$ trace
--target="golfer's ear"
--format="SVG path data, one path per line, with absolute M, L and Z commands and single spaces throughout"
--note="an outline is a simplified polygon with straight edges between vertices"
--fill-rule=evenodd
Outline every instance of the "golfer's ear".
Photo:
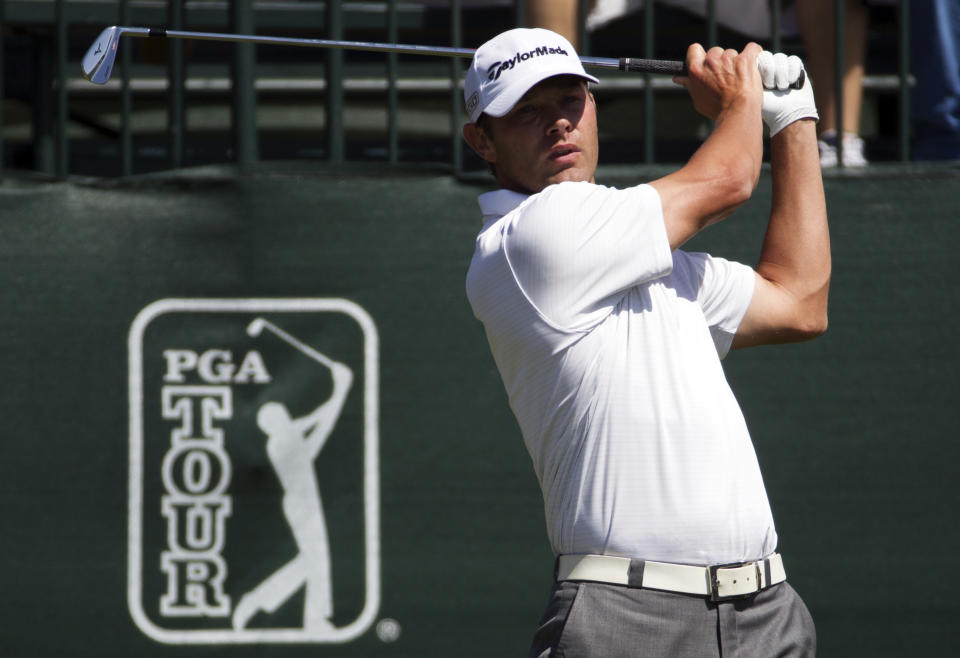
M 465 123 L 462 129 L 462 136 L 469 146 L 481 157 L 486 161 L 492 163 L 496 161 L 496 153 L 491 140 L 486 132 L 474 123 Z

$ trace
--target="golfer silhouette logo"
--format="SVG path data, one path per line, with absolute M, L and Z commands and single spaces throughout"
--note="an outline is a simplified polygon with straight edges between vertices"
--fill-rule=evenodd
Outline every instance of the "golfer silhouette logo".
M 331 621 L 333 606 L 329 538 L 314 464 L 338 420 L 353 382 L 353 373 L 348 366 L 330 359 L 263 318 L 256 318 L 246 329 L 251 337 L 258 337 L 266 330 L 330 370 L 334 388 L 329 398 L 309 414 L 299 418 L 293 418 L 284 404 L 272 401 L 261 404 L 257 414 L 257 424 L 266 436 L 266 452 L 283 489 L 282 508 L 298 549 L 297 555 L 241 598 L 233 612 L 232 623 L 235 630 L 243 630 L 260 611 L 272 613 L 303 587 L 304 593 L 303 631 L 310 637 L 320 638 L 336 630 Z

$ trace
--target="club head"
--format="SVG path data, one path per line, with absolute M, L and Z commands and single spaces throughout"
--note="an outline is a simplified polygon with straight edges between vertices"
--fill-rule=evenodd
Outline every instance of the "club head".
M 261 318 L 256 318 L 248 325 L 247 330 L 248 335 L 252 337 L 256 337 L 260 335 L 264 328 L 264 320 Z
M 97 84 L 103 84 L 108 81 L 113 70 L 120 38 L 122 33 L 122 28 L 115 26 L 104 29 L 87 51 L 82 60 L 82 75 L 88 80 Z

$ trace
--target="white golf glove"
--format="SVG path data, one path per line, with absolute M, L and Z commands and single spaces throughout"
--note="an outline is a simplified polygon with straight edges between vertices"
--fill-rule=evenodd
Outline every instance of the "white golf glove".
M 758 57 L 758 66 L 764 88 L 762 106 L 762 117 L 771 137 L 775 135 L 788 125 L 798 120 L 807 118 L 820 119 L 815 104 L 813 89 L 808 74 L 801 89 L 793 89 L 789 86 L 797 81 L 804 70 L 802 61 L 797 56 L 788 56 L 783 53 L 773 53 L 764 50 Z

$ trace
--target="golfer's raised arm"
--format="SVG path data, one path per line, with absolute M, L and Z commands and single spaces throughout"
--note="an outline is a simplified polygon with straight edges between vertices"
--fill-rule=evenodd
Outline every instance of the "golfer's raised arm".
M 826 206 L 815 129 L 817 115 L 809 79 L 803 88 L 796 91 L 764 92 L 764 119 L 771 131 L 771 168 L 773 191 L 770 219 L 756 270 L 755 290 L 751 303 L 734 339 L 733 348 L 805 340 L 821 335 L 827 328 L 827 302 L 831 271 L 831 258 Z M 800 62 L 773 61 L 768 52 L 761 59 L 761 70 L 770 76 L 775 68 L 788 79 L 796 75 Z
M 325 440 L 328 433 L 339 417 L 353 382 L 353 374 L 351 369 L 344 364 L 330 360 L 330 367 L 333 389 L 328 400 L 323 403 L 312 413 L 297 421 L 298 425 L 308 442 L 316 443 L 316 449 L 319 450 Z
M 758 182 L 763 153 L 761 112 L 762 88 L 756 60 L 761 48 L 756 44 L 750 44 L 740 53 L 715 47 L 706 53 L 699 44 L 692 44 L 687 53 L 688 77 L 675 79 L 686 88 L 698 112 L 716 122 L 711 135 L 680 170 L 651 183 L 660 195 L 670 247 L 676 249 L 705 227 L 724 218 L 748 200 Z

